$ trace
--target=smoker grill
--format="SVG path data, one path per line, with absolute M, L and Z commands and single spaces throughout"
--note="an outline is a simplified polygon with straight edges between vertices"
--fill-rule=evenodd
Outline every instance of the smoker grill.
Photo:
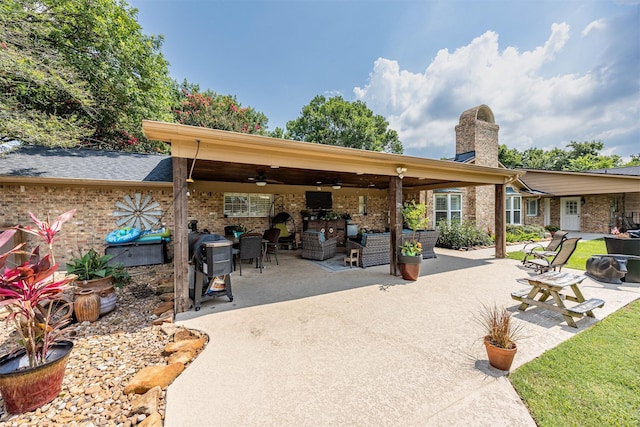
M 233 251 L 232 242 L 217 234 L 194 232 L 188 235 L 190 263 L 194 274 L 190 274 L 189 293 L 194 302 L 194 307 L 197 312 L 200 308 L 201 302 L 212 298 L 226 295 L 233 302 L 230 275 L 233 269 Z M 224 281 L 225 289 L 215 290 L 214 284 Z

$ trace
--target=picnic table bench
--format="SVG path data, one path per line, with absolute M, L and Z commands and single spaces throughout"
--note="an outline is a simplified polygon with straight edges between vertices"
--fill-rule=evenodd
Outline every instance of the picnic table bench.
M 512 299 L 522 302 L 518 308 L 523 311 L 527 309 L 531 304 L 542 308 L 560 313 L 563 317 L 569 326 L 578 328 L 573 318 L 581 318 L 585 316 L 595 317 L 592 310 L 603 306 L 605 302 L 603 300 L 594 298 L 586 300 L 579 288 L 579 284 L 586 279 L 586 275 L 576 275 L 569 273 L 565 273 L 553 271 L 526 278 L 520 280 L 527 281 L 533 288 L 514 292 L 511 293 Z M 569 307 L 565 306 L 564 301 L 569 300 L 579 304 Z M 566 290 L 571 290 L 573 295 L 567 293 Z M 547 301 L 551 296 L 552 300 L 548 302 Z

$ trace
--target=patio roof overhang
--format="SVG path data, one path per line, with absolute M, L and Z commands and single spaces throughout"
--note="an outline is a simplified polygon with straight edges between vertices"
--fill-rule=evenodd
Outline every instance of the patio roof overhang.
M 187 260 L 187 180 L 229 183 L 247 183 L 263 174 L 265 180 L 288 186 L 306 186 L 331 185 L 337 181 L 341 187 L 372 188 L 386 190 L 388 194 L 390 240 L 390 274 L 399 275 L 397 258 L 402 228 L 402 192 L 486 185 L 495 185 L 495 209 L 496 257 L 506 257 L 505 204 L 505 185 L 514 181 L 524 172 L 461 163 L 288 140 L 168 123 L 144 120 L 142 124 L 147 139 L 163 141 L 171 145 L 174 197 L 174 252 L 175 312 L 188 311 Z
M 170 143 L 172 156 L 177 158 L 196 159 L 192 176 L 195 181 L 250 183 L 258 175 L 262 174 L 271 182 L 287 185 L 305 186 L 330 185 L 337 181 L 344 187 L 385 189 L 389 187 L 389 177 L 399 176 L 398 168 L 405 168 L 402 186 L 405 191 L 414 191 L 445 188 L 509 183 L 524 173 L 512 170 L 479 166 L 444 160 L 438 160 L 402 155 L 266 137 L 177 124 L 144 120 L 142 126 L 147 138 Z

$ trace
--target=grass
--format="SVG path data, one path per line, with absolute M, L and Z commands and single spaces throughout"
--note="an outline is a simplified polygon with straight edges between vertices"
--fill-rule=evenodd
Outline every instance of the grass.
M 577 247 L 565 267 L 580 270 L 585 270 L 586 266 L 586 262 L 589 257 L 595 254 L 607 254 L 606 245 L 603 238 L 590 240 L 582 240 L 578 242 Z M 509 252 L 507 256 L 509 259 L 522 260 L 524 257 L 525 253 L 521 251 Z M 545 246 L 547 242 L 540 242 Z
M 619 426 L 640 426 L 640 327 L 640 300 L 637 300 L 602 320 L 589 329 L 548 351 L 538 358 L 524 365 L 508 376 L 514 387 L 529 409 L 538 426 L 580 426 L 584 427 Z

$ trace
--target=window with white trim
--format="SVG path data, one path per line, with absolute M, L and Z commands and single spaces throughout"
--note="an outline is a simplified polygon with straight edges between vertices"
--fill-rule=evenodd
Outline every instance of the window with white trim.
M 457 193 L 442 193 L 434 195 L 434 216 L 436 225 L 440 221 L 444 219 L 449 221 L 454 220 L 461 220 L 462 215 L 461 202 L 461 194 Z
M 506 198 L 506 224 L 513 224 L 517 225 L 521 224 L 521 195 L 507 195 Z
M 269 217 L 273 199 L 273 195 L 269 194 L 251 193 L 224 193 L 224 214 L 229 217 Z
M 359 214 L 364 215 L 368 214 L 367 213 L 367 196 L 358 196 L 358 210 Z
M 532 217 L 538 216 L 538 200 L 536 199 L 528 199 L 526 200 L 526 204 L 527 210 L 526 215 Z

